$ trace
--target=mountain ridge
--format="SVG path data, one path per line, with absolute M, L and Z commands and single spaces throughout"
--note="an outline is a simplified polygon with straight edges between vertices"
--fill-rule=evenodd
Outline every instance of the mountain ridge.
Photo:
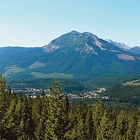
M 92 33 L 86 32 L 82 33 L 75 31 L 71 31 L 71 32 L 64 34 L 57 38 L 51 41 L 48 45 L 44 45 L 43 47 L 35 48 L 30 49 L 25 51 L 21 51 L 21 53 L 16 53 L 1 61 L 0 62 L 0 72 L 9 78 L 22 78 L 47 77 L 54 73 L 59 75 L 57 76 L 69 77 L 70 75 L 74 78 L 91 78 L 97 76 L 103 75 L 107 75 L 128 74 L 139 73 L 140 69 L 140 56 L 131 52 L 100 38 Z

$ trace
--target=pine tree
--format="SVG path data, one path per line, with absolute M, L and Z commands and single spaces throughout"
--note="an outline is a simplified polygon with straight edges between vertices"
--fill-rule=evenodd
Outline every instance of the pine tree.
M 4 114 L 7 110 L 7 108 L 9 108 L 12 98 L 14 98 L 14 96 L 15 94 L 12 95 L 11 93 L 11 89 L 9 85 L 7 91 L 6 91 L 5 87 L 6 89 L 6 82 L 4 78 L 3 79 L 1 73 L 0 75 L 0 122 L 3 118 L 4 116 L 5 118 Z
M 0 124 L 3 117 L 7 107 L 9 106 L 9 103 L 7 103 L 7 97 L 5 92 L 5 88 L 6 84 L 5 86 L 6 82 L 5 84 L 5 79 L 3 79 L 1 73 L 0 76 Z
M 81 116 L 79 119 L 78 117 L 77 131 L 77 135 L 78 139 L 77 137 L 78 140 L 83 140 L 87 139 L 86 130 L 86 126 L 85 121 Z
M 68 118 L 67 114 L 65 110 L 64 104 L 63 95 L 60 89 L 59 90 L 59 85 L 56 81 L 55 83 L 54 81 L 52 89 L 51 87 L 50 89 L 50 93 L 48 99 L 49 97 L 48 115 L 48 119 L 46 121 L 46 133 L 45 138 L 49 140 L 56 140 L 54 139 L 61 140 L 65 140 L 65 135 L 67 131 L 68 123 Z
M 12 140 L 17 139 L 16 132 L 16 123 L 18 123 L 15 118 L 16 117 L 14 111 L 15 113 L 16 102 L 17 104 L 16 98 L 13 98 L 11 101 L 9 108 L 7 108 L 7 110 L 5 114 L 4 113 L 5 117 L 5 118 L 2 119 L 2 123 L 4 130 L 4 138 L 6 138 L 8 140 Z
M 134 140 L 135 138 L 134 139 L 135 135 L 136 129 L 138 127 L 136 127 L 138 122 L 137 121 L 138 116 L 137 115 L 135 112 L 131 111 L 128 115 L 128 129 L 126 134 L 127 136 L 127 140 Z
M 5 90 L 6 82 L 4 78 L 3 78 L 1 74 L 0 75 L 0 94 L 3 94 Z
M 95 128 L 94 123 L 92 117 L 91 107 L 90 109 L 89 107 L 86 115 L 86 123 L 85 121 L 86 129 L 86 135 L 88 136 L 86 136 L 88 140 L 95 140 L 96 138 Z
M 114 122 L 111 120 L 110 119 L 108 114 L 106 113 L 108 112 L 104 112 L 104 113 L 101 119 L 99 129 L 98 128 L 99 134 L 98 132 L 97 139 L 101 140 L 99 139 L 104 140 L 113 140 L 114 125 Z
M 118 115 L 117 114 L 116 121 L 116 128 L 114 134 L 114 139 L 117 140 L 119 139 L 122 140 L 126 139 L 126 133 L 128 129 L 128 120 L 126 112 L 123 110 L 122 109 Z
M 101 100 L 98 100 L 93 107 L 92 111 L 92 115 L 95 128 L 96 132 L 96 137 L 98 135 L 99 131 L 100 127 L 99 129 L 100 123 L 100 122 L 104 113 L 105 109 L 105 108 Z
M 73 127 L 71 133 L 69 133 L 69 138 L 71 139 L 75 139 L 73 140 L 77 139 L 78 140 L 87 139 L 86 126 L 85 120 L 86 122 L 87 107 L 88 109 L 87 105 L 81 102 L 79 103 L 77 103 L 75 107 L 74 105 L 73 111 L 71 115 L 72 115 L 70 118 L 71 121 L 72 119 L 71 123 L 75 125 Z
M 32 108 L 33 120 L 35 124 L 35 133 L 34 131 L 35 135 L 35 139 L 40 140 L 44 140 L 45 138 L 45 130 L 46 126 L 45 128 L 45 123 L 48 118 L 47 119 L 48 115 L 48 103 L 47 99 L 48 100 L 46 96 L 45 95 L 42 99 L 42 95 L 41 97 L 37 97 L 34 101 L 33 107 Z
M 77 112 L 75 112 L 75 106 L 73 106 L 71 105 L 68 115 L 69 117 L 69 127 L 68 125 L 69 129 L 66 134 L 66 140 L 77 140 L 78 139 L 77 132 L 77 125 L 78 123 L 76 115 L 77 115 Z
M 26 98 L 25 101 L 24 115 L 23 118 L 25 125 L 24 131 L 26 136 L 26 139 L 30 139 L 28 140 L 33 139 L 34 140 L 35 136 L 34 134 L 35 128 L 35 124 L 33 120 L 32 109 L 33 99 L 29 98 Z
M 5 93 L 5 80 L 3 79 L 1 73 L 0 76 L 0 133 L 1 135 L 0 136 L 1 140 L 3 136 L 4 137 L 5 130 L 4 126 L 2 122 L 2 120 L 4 117 L 4 112 L 5 114 L 6 110 L 5 104 L 6 106 L 5 102 L 6 98 L 5 95 L 4 91 Z
M 135 140 L 139 140 L 140 138 L 140 117 L 139 115 L 138 120 L 136 130 L 135 136 Z

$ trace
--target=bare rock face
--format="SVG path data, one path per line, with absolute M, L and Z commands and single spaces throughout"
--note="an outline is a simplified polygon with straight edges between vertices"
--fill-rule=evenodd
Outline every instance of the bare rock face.
M 127 60 L 126 61 L 130 60 L 134 61 L 135 59 L 135 57 L 130 55 L 124 54 L 117 54 L 118 58 L 123 60 Z

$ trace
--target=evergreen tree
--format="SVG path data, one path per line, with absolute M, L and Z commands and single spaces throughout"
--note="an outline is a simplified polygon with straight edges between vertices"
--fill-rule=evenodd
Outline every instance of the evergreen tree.
M 114 125 L 114 123 L 111 119 L 110 121 L 109 115 L 105 112 L 102 117 L 100 123 L 99 130 L 98 128 L 99 134 L 98 132 L 97 139 L 98 139 L 101 140 L 99 139 L 104 140 L 113 140 Z
M 0 76 L 0 133 L 1 135 L 0 136 L 1 140 L 4 134 L 5 129 L 3 124 L 2 121 L 2 120 L 4 116 L 4 114 L 6 110 L 5 103 L 6 99 L 4 94 L 6 93 L 4 93 L 5 89 L 5 80 L 3 79 L 1 73 Z
M 88 140 L 95 140 L 96 138 L 95 128 L 94 123 L 92 117 L 92 115 L 91 108 L 89 108 L 86 115 L 86 123 L 85 121 L 86 129 L 86 136 Z
M 138 122 L 137 121 L 138 116 L 137 115 L 135 112 L 131 111 L 132 112 L 128 113 L 128 129 L 126 134 L 127 136 L 127 140 L 134 140 L 135 138 L 135 134 L 137 127 Z
M 98 100 L 93 107 L 92 111 L 92 115 L 95 128 L 96 132 L 96 137 L 98 135 L 99 131 L 100 127 L 99 129 L 100 123 L 100 122 L 104 113 L 105 109 L 105 108 L 101 100 Z
M 65 109 L 63 101 L 63 95 L 60 89 L 59 90 L 59 85 L 56 81 L 55 83 L 54 81 L 52 89 L 51 87 L 50 89 L 50 93 L 48 99 L 49 97 L 48 112 L 48 119 L 46 121 L 46 133 L 45 138 L 49 140 L 56 140 L 54 139 L 61 140 L 65 140 L 65 135 L 67 131 L 68 123 L 68 117 L 66 112 Z
M 44 140 L 45 138 L 45 130 L 46 126 L 45 128 L 45 123 L 48 118 L 47 119 L 48 115 L 48 103 L 47 98 L 46 96 L 42 98 L 42 95 L 41 97 L 37 97 L 34 101 L 33 108 L 32 107 L 33 120 L 35 124 L 35 133 L 34 131 L 35 135 L 35 139 L 40 140 Z
M 5 92 L 5 79 L 3 79 L 1 73 L 0 76 L 0 123 L 3 123 L 1 121 L 3 117 L 7 107 L 9 106 L 9 101 L 6 100 L 8 100 L 7 97 L 7 96 Z M 7 102 L 8 102 L 8 103 L 7 104 Z
M 140 113 L 139 109 L 125 108 L 120 107 L 104 106 L 101 100 L 99 100 L 91 106 L 81 102 L 74 105 L 69 103 L 68 97 L 63 94 L 62 93 L 57 82 L 54 82 L 52 88 L 50 88 L 50 93 L 48 96 L 44 94 L 43 90 L 41 95 L 34 99 L 30 98 L 26 98 L 25 96 L 20 96 L 12 91 L 10 87 L 6 88 L 5 81 L 0 74 L 0 140 L 140 140 L 140 118 L 139 113 Z
M 139 140 L 140 138 L 140 117 L 139 115 L 138 120 L 136 130 L 135 136 L 135 140 Z
M 32 109 L 33 99 L 29 98 L 26 98 L 25 101 L 24 116 L 23 118 L 25 125 L 24 131 L 26 136 L 26 139 L 30 139 L 28 140 L 33 139 L 34 140 L 35 136 L 34 134 L 35 128 L 35 124 L 33 120 Z
M 11 101 L 9 108 L 7 108 L 7 112 L 3 115 L 5 115 L 5 118 L 2 119 L 2 124 L 4 128 L 5 132 L 4 130 L 4 137 L 8 140 L 13 140 L 17 139 L 16 132 L 16 124 L 18 123 L 16 119 L 17 119 L 15 115 L 15 110 L 17 101 L 16 98 L 13 98 Z
M 69 128 L 68 126 L 69 129 L 66 134 L 66 140 L 77 140 L 78 136 L 77 135 L 77 122 L 78 124 L 75 110 L 75 106 L 71 106 L 68 114 L 69 118 Z
M 118 139 L 122 140 L 126 139 L 126 133 L 128 129 L 128 120 L 126 112 L 123 110 L 122 109 L 116 118 L 116 127 L 114 135 L 114 139 L 117 140 Z
M 6 82 L 4 78 L 3 78 L 1 74 L 0 75 L 0 94 L 3 94 L 5 90 Z
M 77 140 L 83 139 L 87 139 L 86 130 L 86 125 L 85 123 L 87 111 L 87 105 L 81 102 L 79 103 L 77 103 L 75 107 L 74 105 L 74 111 L 72 115 L 74 115 L 73 117 L 74 127 L 73 127 L 71 132 L 70 135 L 72 135 L 72 139 L 79 139 Z
M 6 82 L 4 78 L 3 78 L 1 74 L 0 75 L 0 135 L 1 133 L 0 138 L 2 139 L 3 137 L 7 137 L 7 133 L 11 134 L 9 128 L 7 128 L 6 123 L 5 123 L 7 119 L 7 116 L 6 115 L 9 110 L 10 107 L 12 110 L 12 106 L 14 106 L 13 100 L 11 104 L 12 97 L 13 98 L 15 97 L 11 94 L 11 90 L 10 86 L 6 92 L 5 86 L 6 88 Z
M 83 140 L 87 139 L 86 130 L 85 120 L 81 117 L 77 119 L 80 119 L 78 120 L 77 129 L 77 138 L 78 136 L 77 140 Z

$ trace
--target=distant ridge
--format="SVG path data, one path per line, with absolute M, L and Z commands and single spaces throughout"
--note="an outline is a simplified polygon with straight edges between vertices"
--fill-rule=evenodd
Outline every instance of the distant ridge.
M 131 52 L 135 54 L 140 54 L 140 47 L 139 46 L 135 46 L 135 47 L 129 49 L 129 52 Z
M 130 48 L 130 47 L 123 43 L 115 42 L 109 39 L 107 39 L 105 40 L 114 45 L 115 45 L 115 46 L 125 50 L 129 50 Z

